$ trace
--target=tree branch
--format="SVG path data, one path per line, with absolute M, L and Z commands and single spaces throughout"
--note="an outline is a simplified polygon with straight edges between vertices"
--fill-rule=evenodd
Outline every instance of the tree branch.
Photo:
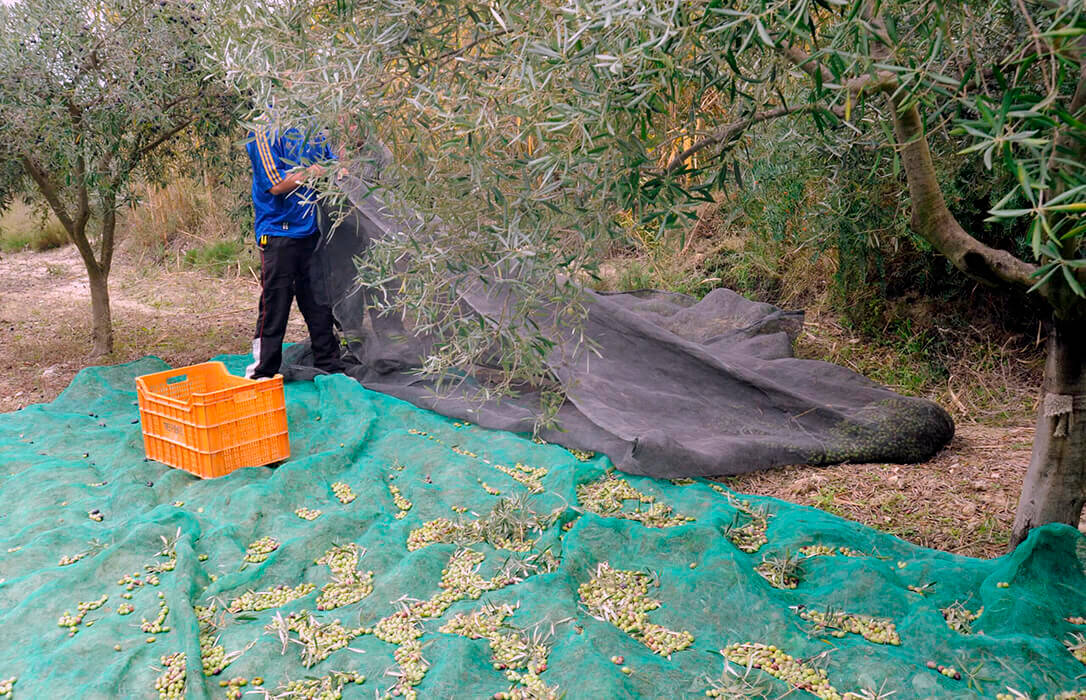
M 462 55 L 479 45 L 492 39 L 497 38 L 510 33 L 508 29 L 504 29 L 480 36 L 464 46 L 460 48 L 448 51 L 434 58 L 429 58 L 421 56 L 412 56 L 410 57 L 421 62 L 432 63 L 439 63 Z
M 78 203 L 74 223 L 76 231 L 84 228 L 90 216 L 90 209 L 88 191 L 86 179 L 86 173 L 85 160 L 82 154 L 76 158 L 75 169 L 75 182 L 78 198 Z
M 116 226 L 116 201 L 112 193 L 103 204 L 103 219 L 101 225 L 101 268 L 104 275 L 108 275 L 110 271 L 114 249 L 114 237 Z
M 746 119 L 719 127 L 710 135 L 696 142 L 672 158 L 659 174 L 672 174 L 681 168 L 686 160 L 696 153 L 718 144 L 731 142 L 737 138 L 747 129 L 755 124 L 797 113 L 824 109 L 819 105 L 809 104 L 799 106 L 789 107 L 783 107 L 756 113 Z
M 21 157 L 22 166 L 34 181 L 61 223 L 70 235 L 74 235 L 74 223 L 60 199 L 58 191 L 45 172 L 29 155 L 24 153 Z
M 972 278 L 989 285 L 1009 285 L 1031 287 L 1036 280 L 1031 276 L 1037 270 L 1036 266 L 1018 259 L 1009 252 L 984 245 L 963 229 L 949 210 L 939 184 L 918 107 L 913 105 L 903 109 L 892 96 L 898 85 L 897 77 L 888 71 L 880 71 L 874 76 L 861 76 L 843 83 L 851 95 L 862 91 L 886 93 L 892 112 L 897 145 L 901 153 L 912 207 L 911 224 L 913 230 L 949 259 L 957 268 Z M 813 77 L 832 83 L 836 79 L 825 66 L 798 47 L 789 46 L 778 49 L 796 66 Z M 1042 288 L 1039 293 L 1047 298 L 1047 292 Z M 876 25 L 876 35 L 881 33 Z
M 164 132 L 154 140 L 143 146 L 134 150 L 128 162 L 128 171 L 133 170 L 140 159 L 170 139 L 195 121 L 195 117 L 191 117 Z
M 89 271 L 100 271 L 101 267 L 86 236 L 84 219 L 77 227 L 78 219 L 74 221 L 69 215 L 61 200 L 57 189 L 44 171 L 29 155 L 24 153 L 21 160 L 24 167 L 36 184 L 55 214 L 67 231 L 71 240 L 75 244 Z
M 830 71 L 819 61 L 798 47 L 792 45 L 778 48 L 779 52 L 795 65 L 813 78 L 818 76 L 823 84 L 836 84 L 836 79 Z M 863 92 L 883 92 L 892 93 L 899 85 L 896 75 L 889 71 L 879 71 L 873 76 L 862 76 L 846 81 L 843 85 L 851 96 Z
M 119 23 L 108 30 L 109 34 L 100 36 L 88 52 L 82 63 L 77 68 L 76 73 L 77 77 L 82 75 L 92 70 L 97 70 L 101 65 L 99 61 L 98 51 L 104 47 L 110 35 L 116 35 L 137 16 L 143 10 L 153 4 L 153 0 L 145 0 L 142 4 L 137 6 L 132 12 Z
M 188 101 L 200 98 L 203 93 L 199 89 L 196 93 L 180 96 L 173 100 L 162 105 L 161 108 L 162 113 L 167 113 L 175 107 Z
M 891 100 L 895 134 L 901 154 L 911 201 L 911 225 L 914 231 L 930 243 L 959 269 L 972 278 L 990 285 L 1010 285 L 1030 287 L 1036 282 L 1032 275 L 1038 269 L 1033 265 L 1018 259 L 1009 252 L 984 245 L 966 232 L 948 209 L 939 184 L 918 108 L 915 104 L 904 109 Z M 1048 297 L 1043 287 L 1040 291 L 1042 296 Z
M 453 59 L 460 56 L 483 43 L 510 33 L 510 30 L 505 29 L 482 35 L 461 48 L 451 50 L 431 59 L 410 55 L 405 53 L 401 58 L 409 60 L 417 60 L 431 64 L 436 64 L 438 69 L 442 68 Z M 396 80 L 406 77 L 411 73 L 408 69 L 396 72 L 376 85 L 375 89 L 380 90 Z
M 830 71 L 819 62 L 813 59 L 807 52 L 793 45 L 779 47 L 778 51 L 792 62 L 795 66 L 809 75 L 813 78 L 818 76 L 823 84 L 834 82 L 834 77 Z

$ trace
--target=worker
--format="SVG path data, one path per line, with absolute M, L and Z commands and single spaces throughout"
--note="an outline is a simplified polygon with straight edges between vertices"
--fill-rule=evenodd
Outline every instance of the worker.
M 296 298 L 309 331 L 315 368 L 326 373 L 343 372 L 339 344 L 334 334 L 332 309 L 315 296 L 311 276 L 311 260 L 319 238 L 315 212 L 316 194 L 311 184 L 326 171 L 322 164 L 336 158 L 322 135 L 292 127 L 274 127 L 265 119 L 266 125 L 251 131 L 246 145 L 253 172 L 252 192 L 256 238 L 261 258 L 261 293 L 257 323 L 252 346 L 254 362 L 246 368 L 246 377 L 256 379 L 273 377 L 279 372 L 282 359 L 282 345 L 292 302 Z

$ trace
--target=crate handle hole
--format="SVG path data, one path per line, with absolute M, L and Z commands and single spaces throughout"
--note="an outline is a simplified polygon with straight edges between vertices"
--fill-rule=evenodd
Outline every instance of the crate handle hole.
M 175 384 L 182 383 L 188 380 L 187 374 L 171 377 L 166 380 L 167 385 L 171 385 Z

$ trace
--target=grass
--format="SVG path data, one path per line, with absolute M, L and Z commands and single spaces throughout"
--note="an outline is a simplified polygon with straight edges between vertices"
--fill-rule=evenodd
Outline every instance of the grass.
M 184 262 L 187 266 L 200 269 L 220 277 L 235 269 L 240 273 L 243 260 L 248 260 L 252 255 L 246 255 L 246 246 L 237 240 L 224 240 L 189 248 L 184 255 Z
M 238 192 L 233 189 L 188 177 L 177 177 L 164 186 L 145 185 L 140 189 L 139 204 L 123 212 L 121 219 L 121 237 L 128 252 L 141 261 L 149 260 L 156 265 L 164 264 L 195 269 L 220 277 L 229 275 L 248 276 L 259 267 L 253 245 L 249 244 L 251 223 L 234 215 L 240 210 L 249 211 L 247 192 L 241 207 Z
M 837 515 L 844 515 L 844 513 L 836 503 L 836 499 L 842 494 L 844 490 L 841 486 L 831 485 L 826 485 L 816 495 L 814 501 L 814 506 L 827 512 Z
M 67 234 L 60 222 L 50 213 L 40 213 L 24 203 L 16 199 L 7 210 L 0 213 L 0 252 L 16 252 L 29 249 L 40 252 L 65 245 L 68 241 Z

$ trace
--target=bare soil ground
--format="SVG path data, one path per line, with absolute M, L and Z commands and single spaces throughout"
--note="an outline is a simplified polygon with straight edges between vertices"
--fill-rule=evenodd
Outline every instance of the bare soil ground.
M 911 465 L 875 464 L 846 464 L 817 469 L 804 466 L 778 468 L 725 479 L 723 483 L 739 491 L 769 496 L 818 508 L 857 521 L 917 544 L 964 555 L 988 558 L 1005 553 L 1024 474 L 1029 463 L 1033 426 L 988 427 L 960 422 L 952 442 L 929 462 Z
M 1011 407 L 996 426 L 975 422 L 951 404 L 959 428 L 953 442 L 930 462 L 914 465 L 862 464 L 823 468 L 785 467 L 724 480 L 738 490 L 817 507 L 869 525 L 915 543 L 960 554 L 983 557 L 998 556 L 1004 552 L 1032 442 L 1032 406 L 1025 404 Z M 25 252 L 0 255 L 0 413 L 54 399 L 88 361 L 90 299 L 81 260 L 72 245 L 41 253 Z M 216 354 L 248 352 L 260 285 L 251 277 L 216 278 L 200 271 L 146 266 L 122 257 L 115 262 L 111 283 L 116 350 L 108 362 L 127 362 L 152 353 L 175 366 L 205 361 Z M 295 309 L 287 340 L 303 340 L 306 332 Z M 808 346 L 827 342 L 824 323 L 808 330 Z M 841 337 L 832 342 L 855 343 L 856 339 Z
M 83 263 L 73 245 L 42 252 L 7 253 L 0 255 L 0 412 L 12 411 L 30 404 L 51 401 L 69 384 L 76 373 L 90 362 L 87 356 L 91 345 L 89 288 Z M 257 281 L 251 277 L 217 278 L 196 270 L 135 265 L 120 252 L 109 278 L 116 347 L 111 357 L 93 364 L 128 362 L 147 355 L 156 355 L 174 366 L 198 363 L 220 354 L 249 352 L 260 287 Z M 288 340 L 303 340 L 306 332 L 296 309 L 288 329 Z

